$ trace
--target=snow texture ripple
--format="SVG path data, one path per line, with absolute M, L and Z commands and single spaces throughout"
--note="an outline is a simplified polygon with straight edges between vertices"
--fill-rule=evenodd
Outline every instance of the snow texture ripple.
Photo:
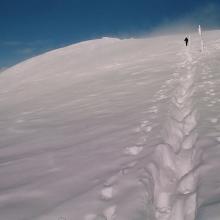
M 204 46 L 202 53 L 200 47 L 200 38 L 195 33 L 190 36 L 191 43 L 189 48 L 185 48 L 182 35 L 165 36 L 142 39 L 118 39 L 106 38 L 84 42 L 53 51 L 28 60 L 4 71 L 0 75 L 0 209 L 0 219 L 19 220 L 193 220 L 217 220 L 220 215 L 220 171 L 220 120 L 219 116 L 220 96 L 219 83 L 220 31 L 210 31 L 203 34 Z

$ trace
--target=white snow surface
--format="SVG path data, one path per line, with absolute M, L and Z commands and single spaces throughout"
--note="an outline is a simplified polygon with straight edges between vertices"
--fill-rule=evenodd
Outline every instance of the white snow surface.
M 220 66 L 220 31 L 208 31 L 203 34 L 205 46 L 204 51 L 200 52 L 200 39 L 198 34 L 190 34 L 190 47 L 185 47 L 183 40 L 185 36 L 177 35 L 140 39 L 127 39 L 123 40 L 108 38 L 89 41 L 52 51 L 28 60 L 0 73 L 0 219 L 9 220 L 181 220 L 216 220 L 220 218 Z

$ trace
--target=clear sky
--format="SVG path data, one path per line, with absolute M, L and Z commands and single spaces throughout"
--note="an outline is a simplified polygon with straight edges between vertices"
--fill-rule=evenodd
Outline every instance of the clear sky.
M 157 28 L 164 25 L 168 26 L 179 20 L 195 24 L 199 22 L 207 28 L 216 28 L 220 27 L 220 0 L 215 0 L 211 1 L 205 0 L 186 0 L 182 1 L 178 0 L 0 0 L 0 68 L 10 66 L 25 59 L 47 51 L 74 43 L 90 39 L 99 38 L 103 36 L 122 37 L 133 37 L 148 33 Z

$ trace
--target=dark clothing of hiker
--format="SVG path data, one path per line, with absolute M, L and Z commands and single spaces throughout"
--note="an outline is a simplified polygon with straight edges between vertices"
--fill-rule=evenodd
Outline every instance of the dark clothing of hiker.
M 187 47 L 188 45 L 189 39 L 186 37 L 184 40 L 186 44 Z

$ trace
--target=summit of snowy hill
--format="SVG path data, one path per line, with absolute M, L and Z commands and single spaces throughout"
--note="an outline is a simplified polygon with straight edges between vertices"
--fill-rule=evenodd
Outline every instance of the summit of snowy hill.
M 220 102 L 220 31 L 205 31 L 201 38 L 196 32 L 189 35 L 189 46 L 185 46 L 184 40 L 185 36 L 181 34 L 138 39 L 125 39 L 105 38 L 83 42 L 48 52 L 20 63 L 0 73 L 0 219 L 15 220 L 148 220 L 216 220 L 220 215 L 220 118 L 219 114 Z

